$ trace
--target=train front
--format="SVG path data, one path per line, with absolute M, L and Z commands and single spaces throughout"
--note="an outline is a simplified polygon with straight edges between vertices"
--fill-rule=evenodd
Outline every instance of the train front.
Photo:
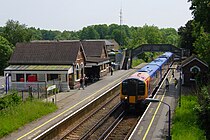
M 142 110 L 145 107 L 143 103 L 142 102 L 148 95 L 148 90 L 149 76 L 146 72 L 136 72 L 128 78 L 122 81 L 121 86 L 121 95 L 120 93 L 121 102 L 123 102 L 123 105 L 125 110 L 134 109 L 138 111 L 138 110 Z

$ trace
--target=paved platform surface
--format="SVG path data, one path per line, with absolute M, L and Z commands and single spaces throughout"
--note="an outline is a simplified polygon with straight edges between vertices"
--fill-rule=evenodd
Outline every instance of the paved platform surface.
M 150 103 L 149 106 L 143 115 L 143 116 L 136 127 L 135 130 L 130 137 L 129 140 L 165 140 L 168 135 L 168 131 L 169 129 L 168 125 L 169 121 L 169 107 L 166 105 L 160 102 L 155 102 L 157 103 Z M 174 70 L 174 78 L 172 75 L 172 68 L 167 76 L 169 80 L 169 89 L 166 90 L 165 85 L 165 81 L 162 85 L 156 96 L 154 98 L 166 103 L 170 106 L 171 111 L 171 115 L 170 124 L 172 124 L 172 120 L 173 114 L 178 102 L 180 88 L 179 81 L 178 82 L 177 86 L 175 86 L 175 78 L 179 80 L 180 76 L 180 75 L 179 71 Z
M 136 69 L 131 69 L 129 70 L 123 70 L 115 71 L 112 76 L 109 74 L 98 81 L 88 86 L 83 89 L 77 90 L 79 89 L 72 90 L 69 92 L 63 92 L 56 94 L 56 103 L 59 109 L 55 112 L 41 118 L 26 125 L 18 130 L 3 138 L 3 140 L 12 140 L 16 139 L 20 140 L 27 140 L 32 139 L 58 122 L 66 116 L 71 114 L 81 107 L 100 95 L 102 93 L 106 91 L 111 87 L 136 71 Z M 143 118 L 141 122 L 144 122 L 144 124 L 140 124 L 136 129 L 135 133 L 129 138 L 132 140 L 154 140 L 164 139 L 167 134 L 168 118 L 168 109 L 165 105 L 157 103 L 152 103 L 147 111 L 148 115 L 144 116 L 150 116 L 149 118 Z M 170 72 L 169 76 L 170 84 L 169 91 L 165 92 L 164 88 L 162 88 L 156 98 L 163 99 L 163 101 L 171 105 L 172 114 L 176 105 L 178 96 L 177 94 L 179 87 L 174 88 L 174 81 Z M 55 96 L 48 97 L 48 101 L 52 101 L 53 97 L 55 100 Z M 175 72 L 175 77 L 179 78 L 179 74 Z M 160 106 L 157 112 L 156 109 L 158 105 Z M 154 118 L 151 115 L 156 114 Z M 149 130 L 148 127 L 149 125 L 151 125 Z M 152 118 L 153 122 L 151 123 Z
M 81 107 L 82 106 L 83 106 L 92 100 L 97 97 L 102 93 L 106 91 L 111 87 L 116 84 L 118 83 L 131 74 L 137 70 L 135 69 L 131 69 L 129 70 L 124 70 L 114 71 L 113 75 L 112 76 L 109 74 L 98 81 L 88 86 L 83 90 L 83 89 L 77 90 L 79 89 L 71 90 L 69 91 L 71 92 L 63 92 L 56 94 L 56 98 L 55 97 L 55 96 L 48 97 L 47 101 L 52 101 L 52 98 L 56 99 L 56 101 L 56 103 L 59 109 L 55 112 L 41 118 L 28 124 L 16 131 L 1 139 L 6 140 L 15 140 L 13 139 L 24 140 L 33 139 L 33 138 L 49 128 L 61 120 L 66 116 L 71 114 Z

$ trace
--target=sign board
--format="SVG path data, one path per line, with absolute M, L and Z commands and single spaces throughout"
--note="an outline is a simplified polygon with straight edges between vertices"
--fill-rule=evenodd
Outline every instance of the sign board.
M 48 86 L 47 91 L 52 90 L 56 88 L 56 85 L 53 85 L 49 87 Z

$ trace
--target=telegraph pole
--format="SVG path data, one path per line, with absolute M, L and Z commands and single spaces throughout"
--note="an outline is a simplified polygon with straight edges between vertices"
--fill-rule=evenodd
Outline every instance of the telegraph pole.
M 122 0 L 121 2 L 120 15 L 120 45 L 122 48 L 123 43 L 122 38 Z

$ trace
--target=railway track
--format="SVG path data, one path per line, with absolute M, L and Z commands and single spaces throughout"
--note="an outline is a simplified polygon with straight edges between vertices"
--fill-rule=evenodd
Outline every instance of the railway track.
M 60 128 L 54 127 L 56 128 L 41 137 L 37 137 L 36 139 L 60 139 L 64 140 L 68 139 L 72 140 L 85 139 L 109 139 L 128 139 L 128 138 L 136 125 L 141 116 L 141 114 L 130 114 L 123 112 L 123 110 L 120 105 L 119 92 L 119 86 L 120 85 L 116 86 L 114 91 L 111 87 L 109 92 L 112 94 L 107 94 L 106 97 L 101 100 L 97 101 L 101 103 L 93 103 L 98 105 L 92 105 L 88 108 L 90 109 L 85 108 L 79 112 L 86 112 L 78 115 L 74 115 L 74 119 L 70 119 L 69 123 L 64 122 L 61 124 L 65 124 L 64 128 L 61 126 Z
M 62 135 L 64 136 L 59 137 L 60 138 L 59 139 L 66 140 L 71 140 L 86 139 L 90 134 L 94 132 L 103 120 L 105 118 L 114 112 L 110 111 L 111 110 L 115 110 L 120 107 L 119 96 L 119 94 L 116 94 L 116 95 L 98 107 L 93 111 L 89 113 L 81 118 L 74 124 L 68 128 L 65 132 L 65 136 L 63 133 Z M 57 136 L 56 140 L 57 139 L 59 138 Z
M 137 123 L 139 119 L 139 114 L 133 115 L 129 115 L 124 112 L 121 103 L 115 104 L 112 108 L 108 107 L 107 109 L 107 105 L 110 106 L 110 105 L 112 101 L 108 102 L 100 108 L 96 110 L 92 113 L 90 114 L 82 121 L 73 128 L 71 128 L 67 134 L 60 139 L 65 140 L 92 140 L 117 139 L 127 139 L 130 135 L 132 131 Z
M 129 114 L 122 116 L 122 117 L 119 121 L 116 126 L 113 127 L 106 137 L 105 137 L 102 139 L 108 140 L 112 140 L 116 139 L 127 140 L 130 135 L 138 122 L 139 118 L 140 120 L 141 115 L 128 115 Z

